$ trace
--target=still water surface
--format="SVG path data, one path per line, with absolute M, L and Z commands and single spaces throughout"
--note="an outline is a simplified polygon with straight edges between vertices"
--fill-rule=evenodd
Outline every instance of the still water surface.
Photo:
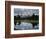
M 39 24 L 35 24 L 36 25 L 33 24 L 32 23 L 28 22 L 16 22 L 16 25 L 14 25 L 14 30 L 28 30 L 32 29 L 37 29 L 39 28 Z M 34 25 L 34 28 L 33 27 L 33 25 Z

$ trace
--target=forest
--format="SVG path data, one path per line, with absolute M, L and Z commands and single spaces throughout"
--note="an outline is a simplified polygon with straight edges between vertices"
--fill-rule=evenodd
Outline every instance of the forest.
M 36 20 L 34 21 L 38 20 L 37 21 L 39 20 L 39 15 L 34 15 L 34 14 L 31 16 L 21 18 L 19 15 L 15 16 L 14 15 L 14 20 Z

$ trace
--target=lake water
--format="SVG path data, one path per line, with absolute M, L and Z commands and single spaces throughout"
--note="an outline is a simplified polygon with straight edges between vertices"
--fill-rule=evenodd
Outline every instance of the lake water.
M 28 22 L 16 22 L 16 25 L 14 25 L 14 30 L 28 30 L 35 29 L 39 29 L 39 24 L 36 25 L 35 23 L 35 25 L 33 24 L 32 23 Z M 33 26 L 34 25 L 34 29 Z

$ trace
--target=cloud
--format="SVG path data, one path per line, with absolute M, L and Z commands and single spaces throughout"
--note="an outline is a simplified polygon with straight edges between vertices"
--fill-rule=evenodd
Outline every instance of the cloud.
M 14 16 L 19 15 L 17 14 L 22 15 L 28 15 L 32 16 L 34 12 L 35 15 L 39 15 L 39 9 L 26 9 L 18 8 L 14 8 Z

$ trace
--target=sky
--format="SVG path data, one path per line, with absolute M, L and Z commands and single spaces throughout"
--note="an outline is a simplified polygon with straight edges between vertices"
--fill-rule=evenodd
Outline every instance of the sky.
M 18 8 L 14 8 L 14 16 L 17 16 L 19 13 L 20 17 L 21 15 L 23 16 L 27 15 L 26 16 L 30 15 L 28 16 L 32 16 L 34 12 L 35 15 L 39 15 L 39 9 L 26 9 Z

